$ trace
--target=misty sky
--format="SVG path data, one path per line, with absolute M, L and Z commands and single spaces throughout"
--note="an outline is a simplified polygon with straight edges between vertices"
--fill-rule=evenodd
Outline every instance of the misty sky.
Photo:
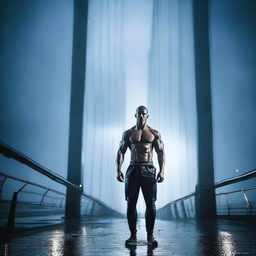
M 123 131 L 135 123 L 134 112 L 138 105 L 150 105 L 148 93 L 152 71 L 149 66 L 149 55 L 152 51 L 152 35 L 159 39 L 154 51 L 159 84 L 158 99 L 151 102 L 152 109 L 149 120 L 155 127 L 160 129 L 166 142 L 167 157 L 176 167 L 175 171 L 166 170 L 167 180 L 161 191 L 162 195 L 159 199 L 159 205 L 167 203 L 170 198 L 177 198 L 193 190 L 196 181 L 195 166 L 195 122 L 193 88 L 193 36 L 190 7 L 191 1 L 174 1 L 143 0 L 106 1 L 92 0 L 90 4 L 89 14 L 86 80 L 83 170 L 85 190 L 119 210 L 123 210 L 125 206 L 123 187 L 115 181 L 115 163 L 116 151 Z M 19 150 L 46 167 L 65 177 L 67 173 L 67 162 L 72 50 L 73 16 L 73 1 L 28 0 L 20 1 L 0 1 L 0 140 Z M 215 180 L 217 181 L 255 169 L 256 139 L 255 131 L 256 127 L 256 71 L 256 53 L 255 49 L 256 31 L 255 0 L 231 0 L 219 1 L 210 1 L 210 27 L 211 73 L 213 108 Z M 1 155 L 0 159 L 2 172 L 63 190 L 64 188 L 23 165 Z M 153 8 L 156 2 L 161 5 L 158 16 L 153 16 Z M 160 22 L 157 30 L 152 34 L 153 20 Z M 182 40 L 179 42 L 175 35 L 182 26 Z M 189 129 L 188 137 L 183 136 L 185 122 Z M 177 100 L 177 92 L 182 92 L 182 100 Z M 129 160 L 129 153 L 124 166 L 124 172 Z M 193 170 L 189 169 L 189 163 L 193 163 Z M 178 129 L 177 121 L 184 128 Z M 177 56 L 182 53 L 182 62 Z M 163 122 L 168 119 L 168 126 Z M 172 62 L 168 67 L 169 58 Z M 169 187 L 175 189 L 175 194 Z

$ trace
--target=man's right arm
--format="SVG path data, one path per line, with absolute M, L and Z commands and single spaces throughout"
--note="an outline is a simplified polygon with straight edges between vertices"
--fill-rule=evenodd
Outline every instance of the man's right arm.
M 117 180 L 120 182 L 124 182 L 124 176 L 122 172 L 121 171 L 121 167 L 123 163 L 124 159 L 124 156 L 127 149 L 129 145 L 129 140 L 127 134 L 127 132 L 124 132 L 119 147 L 117 154 L 116 162 L 117 170 Z

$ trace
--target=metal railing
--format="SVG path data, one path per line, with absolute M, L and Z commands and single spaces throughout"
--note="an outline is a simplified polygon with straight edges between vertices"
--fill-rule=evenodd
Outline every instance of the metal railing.
M 66 179 L 60 175 L 46 168 L 33 160 L 24 154 L 20 152 L 8 145 L 2 142 L 0 142 L 0 153 L 9 158 L 13 158 L 19 162 L 24 164 L 37 171 L 45 176 L 49 177 L 50 179 L 55 181 L 67 187 L 73 188 L 77 190 L 82 190 L 79 186 L 74 184 Z
M 252 215 L 256 213 L 256 203 L 249 199 L 248 195 L 248 191 L 256 191 L 256 187 L 251 187 L 247 188 L 239 189 L 218 193 L 215 194 L 219 202 L 217 205 L 217 215 L 221 216 L 222 215 L 240 214 L 241 215 L 246 213 L 248 215 Z M 195 218 L 195 197 L 197 192 L 193 192 L 185 196 L 175 200 L 171 202 L 157 210 L 157 217 L 162 219 L 183 218 Z M 251 179 L 256 177 L 256 170 L 253 170 L 238 176 L 223 180 L 214 184 L 212 187 L 204 188 L 199 192 L 203 192 L 204 190 L 221 188 L 225 186 L 237 183 L 243 181 Z M 234 207 L 232 207 L 230 202 L 228 196 L 236 193 L 241 193 L 244 201 L 244 207 L 241 207 L 241 205 Z M 225 199 L 221 201 L 220 197 L 224 197 Z
M 20 205 L 21 204 L 28 204 L 44 206 L 56 207 L 63 208 L 64 206 L 65 193 L 56 190 L 39 184 L 22 179 L 5 174 L 1 172 L 0 173 L 0 202 L 4 203 L 9 202 L 10 202 L 10 198 L 8 198 L 8 195 L 3 195 L 4 193 L 4 186 L 9 180 L 16 181 L 19 183 L 18 190 L 16 191 L 17 195 L 21 193 L 38 196 L 36 197 L 40 200 L 32 202 L 34 201 L 23 199 L 25 200 L 19 200 Z M 30 190 L 26 190 L 24 189 L 28 187 L 28 185 L 39 188 L 43 192 L 37 192 Z M 56 195 L 57 196 L 51 196 L 48 194 L 52 193 Z M 47 202 L 46 198 L 51 200 L 51 202 Z
M 218 199 L 221 197 L 224 197 L 224 204 L 222 203 L 221 205 L 220 200 L 218 200 L 219 202 L 217 205 L 219 209 L 218 210 L 219 214 L 225 215 L 224 214 L 228 215 L 235 214 L 240 214 L 246 212 L 247 215 L 253 215 L 254 211 L 256 208 L 252 202 L 253 201 L 249 200 L 248 192 L 254 190 L 256 191 L 256 187 L 252 187 L 248 188 L 242 189 L 225 192 L 218 193 L 215 195 L 219 198 Z M 240 206 L 233 207 L 228 198 L 228 196 L 236 193 L 241 193 L 243 202 L 245 207 L 238 207 Z
M 65 201 L 65 193 L 56 190 L 39 184 L 15 177 L 0 172 L 0 203 L 5 204 L 10 204 L 10 208 L 8 216 L 8 222 L 7 226 L 10 228 L 14 228 L 15 218 L 15 212 L 17 204 L 28 205 L 35 205 L 41 207 L 47 207 L 62 208 L 64 213 Z M 28 166 L 44 175 L 58 183 L 63 185 L 74 189 L 80 191 L 81 195 L 81 215 L 104 215 L 118 217 L 122 217 L 123 215 L 110 207 L 100 200 L 84 192 L 83 191 L 82 187 L 72 183 L 63 177 L 48 169 L 44 167 L 22 153 L 5 144 L 0 141 L 0 153 L 9 158 L 12 158 Z M 12 180 L 19 183 L 16 187 L 15 191 L 13 192 L 12 199 L 8 198 L 4 198 L 4 189 L 8 181 Z M 32 201 L 30 200 L 18 200 L 18 194 L 20 198 L 20 194 L 27 194 L 31 196 L 38 197 L 37 200 Z M 41 190 L 41 192 L 28 190 L 28 186 L 36 188 Z M 51 193 L 55 196 L 50 196 Z

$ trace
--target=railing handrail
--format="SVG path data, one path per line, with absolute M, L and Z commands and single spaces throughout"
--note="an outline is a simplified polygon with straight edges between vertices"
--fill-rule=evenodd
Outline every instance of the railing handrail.
M 195 195 L 196 193 L 197 192 L 193 192 L 183 197 L 177 199 L 171 202 L 172 203 L 179 202 L 177 201 L 184 200 Z
M 243 192 L 251 190 L 256 190 L 256 187 L 250 187 L 250 188 L 235 190 L 234 190 L 226 192 L 217 193 L 216 196 L 225 195 L 231 194 L 239 192 Z
M 19 178 L 9 175 L 6 174 L 2 172 L 0 172 L 0 176 L 7 177 L 5 178 L 11 179 L 24 183 L 35 186 L 39 187 L 48 191 L 55 192 L 53 193 L 59 194 L 63 196 L 67 195 L 64 193 L 39 184 L 32 182 Z M 81 195 L 87 198 L 97 202 L 100 205 L 112 210 L 110 207 L 100 200 L 96 198 L 83 192 Z M 21 191 L 24 192 L 24 190 Z M 42 195 L 41 193 L 40 195 Z M 48 195 L 47 197 L 49 197 Z M 6 183 L 6 180 L 5 181 Z
M 199 191 L 195 192 L 193 192 L 187 195 L 170 202 L 160 208 L 165 208 L 167 205 L 172 204 L 185 199 L 191 197 L 195 195 L 201 190 L 215 189 L 221 187 L 232 184 L 242 181 L 250 179 L 256 177 L 256 169 L 247 172 L 238 176 L 226 179 L 225 179 L 214 184 L 213 186 L 206 188 L 199 189 Z
M 226 179 L 225 179 L 214 184 L 214 188 L 218 188 L 221 187 L 235 183 L 246 180 L 251 178 L 256 177 L 256 169 L 255 169 L 251 171 L 249 171 L 241 175 L 234 177 Z
M 0 172 L 0 176 L 3 176 L 8 178 L 11 179 L 24 183 L 31 185 L 36 186 L 49 191 L 62 195 L 65 195 L 65 193 L 58 191 L 42 185 L 38 184 L 33 182 L 27 181 L 26 180 L 11 176 L 12 175 L 8 175 L 4 173 Z
M 0 141 L 0 153 L 10 158 L 12 158 L 28 166 L 55 181 L 61 184 L 66 186 L 77 190 L 82 190 L 79 186 L 74 184 L 66 179 L 60 175 L 46 168 L 33 160 L 24 154 L 16 150 L 10 146 Z
M 117 211 L 113 209 L 103 202 L 97 198 L 94 197 L 84 192 L 81 187 L 78 186 L 69 181 L 60 175 L 52 171 L 36 162 L 29 157 L 19 151 L 4 143 L 0 141 L 0 153 L 9 158 L 12 158 L 24 164 L 37 171 L 51 179 L 67 187 L 69 187 L 80 191 L 82 196 L 84 196 L 95 201 L 99 204 L 113 211 L 118 213 Z

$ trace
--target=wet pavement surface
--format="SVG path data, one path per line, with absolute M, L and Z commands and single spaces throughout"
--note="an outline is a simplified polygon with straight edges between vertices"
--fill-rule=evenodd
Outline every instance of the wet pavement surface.
M 18 234 L 11 238 L 4 237 L 0 243 L 0 255 L 27 255 L 31 256 L 50 255 L 56 256 L 67 255 L 107 256 L 138 255 L 153 255 L 157 256 L 178 255 L 203 255 L 207 256 L 216 255 L 230 256 L 237 255 L 256 255 L 256 228 L 254 221 L 223 220 L 198 222 L 194 220 L 184 221 L 165 221 L 157 220 L 155 227 L 155 236 L 159 244 L 157 248 L 148 247 L 146 241 L 145 223 L 144 219 L 139 219 L 138 224 L 138 241 L 137 246 L 126 248 L 125 241 L 129 235 L 126 219 L 98 218 L 94 218 L 90 217 L 79 222 L 72 222 L 57 226 L 40 229 L 35 229 Z

